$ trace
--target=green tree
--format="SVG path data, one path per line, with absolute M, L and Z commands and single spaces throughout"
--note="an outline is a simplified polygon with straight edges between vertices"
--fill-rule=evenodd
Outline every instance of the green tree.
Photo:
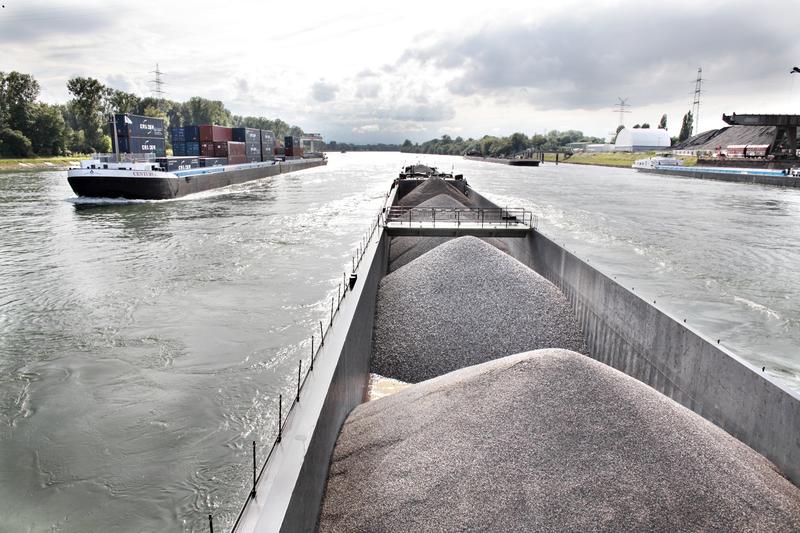
M 106 144 L 102 130 L 106 120 L 104 114 L 106 109 L 108 92 L 105 86 L 96 79 L 90 78 L 77 77 L 69 80 L 67 84 L 67 88 L 74 98 L 70 102 L 77 124 L 77 128 L 83 130 L 86 143 L 90 149 L 97 151 L 106 150 Z
M 39 155 L 60 155 L 65 153 L 67 144 L 67 126 L 60 107 L 43 103 L 39 103 L 35 105 L 33 112 L 33 126 L 30 137 L 33 151 Z
M 185 103 L 186 107 L 186 114 L 185 119 L 187 124 L 215 124 L 223 126 L 231 126 L 233 121 L 231 112 L 225 107 L 221 101 L 214 101 L 199 97 L 192 97 Z
M 658 127 L 660 129 L 667 129 L 667 115 L 663 114 L 660 120 Z
M 6 127 L 20 131 L 27 136 L 32 128 L 33 118 L 33 108 L 38 97 L 40 89 L 38 82 L 31 75 L 13 71 L 8 73 L 0 72 L 0 127 Z
M 680 132 L 678 136 L 678 141 L 682 142 L 688 139 L 691 135 L 693 124 L 693 116 L 691 110 L 684 115 Z
M 526 150 L 529 146 L 529 140 L 527 136 L 523 133 L 516 132 L 511 135 L 509 141 L 511 148 L 512 153 L 518 153 Z
M 648 129 L 650 128 L 650 124 L 648 123 L 642 123 L 641 128 L 644 129 Z
M 0 130 L 0 155 L 8 157 L 30 157 L 33 153 L 31 141 L 20 131 L 11 129 L 7 127 Z
M 110 111 L 114 113 L 137 113 L 141 100 L 137 95 L 114 89 L 110 89 L 107 96 Z

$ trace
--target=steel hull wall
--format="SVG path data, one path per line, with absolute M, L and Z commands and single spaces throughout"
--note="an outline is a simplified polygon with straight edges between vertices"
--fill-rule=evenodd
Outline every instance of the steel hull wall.
M 279 163 L 269 166 L 219 172 L 182 177 L 125 177 L 91 176 L 69 176 L 68 181 L 73 190 L 78 196 L 89 197 L 139 199 L 155 200 L 176 198 L 190 194 L 246 182 L 280 174 L 314 167 L 326 164 L 325 160 L 310 160 L 290 163 Z
M 661 175 L 677 177 L 684 177 L 738 183 L 746 183 L 777 186 L 800 188 L 800 177 L 759 175 L 755 174 L 731 174 L 712 172 L 702 172 L 687 170 L 669 170 L 637 169 L 638 171 Z

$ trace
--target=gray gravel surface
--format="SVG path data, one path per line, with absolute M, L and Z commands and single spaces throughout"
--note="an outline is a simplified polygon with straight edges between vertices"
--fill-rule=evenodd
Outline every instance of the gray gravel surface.
M 491 361 L 412 386 L 396 394 L 358 406 L 344 424 L 334 452 L 319 526 L 319 532 L 399 532 L 422 531 L 451 532 L 520 531 L 800 531 L 800 491 L 777 473 L 768 461 L 706 420 L 636 380 L 587 357 L 563 350 L 540 350 Z
M 472 206 L 472 201 L 455 187 L 449 184 L 444 179 L 433 177 L 425 180 L 416 187 L 397 202 L 397 205 L 404 206 L 417 206 L 422 203 L 441 194 L 444 194 L 456 200 L 465 206 Z
M 569 304 L 557 287 L 535 272 L 505 253 L 475 237 L 461 237 L 444 243 L 383 278 L 378 291 L 371 372 L 408 382 L 418 382 L 461 368 L 519 352 L 541 348 L 562 348 L 585 352 L 583 336 Z

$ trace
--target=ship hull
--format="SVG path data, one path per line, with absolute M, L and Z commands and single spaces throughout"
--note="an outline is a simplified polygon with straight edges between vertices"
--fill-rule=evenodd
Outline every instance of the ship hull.
M 76 169 L 69 172 L 68 181 L 76 195 L 83 197 L 159 200 L 175 198 L 204 191 L 260 179 L 280 174 L 324 165 L 328 162 L 324 159 L 307 159 L 282 162 L 218 167 L 171 173 L 146 171 L 121 171 L 94 169 Z

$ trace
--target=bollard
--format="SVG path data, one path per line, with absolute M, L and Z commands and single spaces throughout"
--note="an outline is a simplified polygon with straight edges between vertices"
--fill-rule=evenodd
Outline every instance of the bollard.
M 256 469 L 256 444 L 255 439 L 252 443 L 253 455 L 253 487 L 250 496 L 255 499 L 256 493 L 256 484 L 257 480 Z
M 296 402 L 298 402 L 299 404 L 300 399 L 301 377 L 302 364 L 302 360 L 299 360 L 298 371 L 297 391 L 296 398 Z
M 208 515 L 209 523 L 210 533 L 213 533 L 213 519 L 212 514 L 210 514 Z
M 310 371 L 313 371 L 313 367 L 315 355 L 314 350 L 314 337 L 312 334 L 311 341 L 311 356 Z
M 278 443 L 280 443 L 282 438 L 282 394 L 279 394 L 279 405 L 278 428 L 278 435 L 276 441 Z

